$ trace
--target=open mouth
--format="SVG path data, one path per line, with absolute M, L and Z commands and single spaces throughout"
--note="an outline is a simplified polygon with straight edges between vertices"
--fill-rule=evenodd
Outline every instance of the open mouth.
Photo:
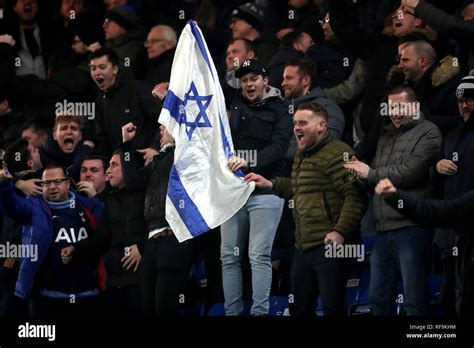
M 399 21 L 395 21 L 394 24 L 395 28 L 397 28 L 402 27 L 403 23 Z
M 74 139 L 72 138 L 65 138 L 64 141 L 64 145 L 65 149 L 70 150 L 72 151 L 74 147 Z
M 249 97 L 251 98 L 255 96 L 256 92 L 256 90 L 254 89 L 250 89 L 246 90 L 246 92 L 248 96 Z
M 102 77 L 96 77 L 95 82 L 96 80 L 96 82 L 100 89 L 101 88 L 104 86 L 105 79 Z
M 295 135 L 298 142 L 299 142 L 303 141 L 304 137 L 304 134 L 302 133 L 299 133 L 295 134 Z
M 31 13 L 32 11 L 32 6 L 30 4 L 26 4 L 28 5 L 25 5 L 23 10 L 25 14 L 26 13 Z

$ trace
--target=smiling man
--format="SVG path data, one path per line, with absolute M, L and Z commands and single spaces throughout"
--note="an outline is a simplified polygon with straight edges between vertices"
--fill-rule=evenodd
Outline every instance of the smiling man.
M 279 90 L 267 85 L 268 81 L 267 72 L 258 60 L 245 60 L 234 76 L 240 79 L 241 87 L 240 92 L 233 102 L 230 109 L 230 126 L 235 149 L 244 158 L 234 157 L 227 163 L 231 171 L 248 170 L 273 178 L 286 172 L 284 156 L 288 148 L 291 135 L 291 117 L 288 112 L 288 104 L 282 100 Z M 244 206 L 231 218 L 221 226 L 221 253 L 223 284 L 226 315 L 241 315 L 243 310 L 241 267 L 242 254 L 248 241 L 248 250 L 252 272 L 252 292 L 253 304 L 251 310 L 251 315 L 268 315 L 269 307 L 269 295 L 272 278 L 271 251 L 275 235 L 283 208 L 283 200 L 270 191 L 257 189 L 251 195 Z M 236 254 L 234 248 L 243 251 Z
M 359 224 L 365 210 L 365 199 L 352 178 L 343 167 L 343 163 L 354 152 L 348 145 L 334 138 L 328 130 L 328 113 L 321 105 L 314 103 L 300 105 L 294 116 L 294 134 L 297 140 L 298 151 L 295 156 L 291 178 L 279 177 L 269 180 L 253 172 L 244 177 L 246 181 L 254 181 L 259 189 L 271 190 L 280 196 L 295 201 L 293 212 L 295 223 L 295 246 L 297 250 L 294 254 L 291 271 L 291 292 L 294 296 L 294 301 L 290 306 L 290 316 L 314 316 L 318 294 L 322 300 L 324 315 L 343 316 L 346 312 L 344 305 L 348 258 L 325 258 L 325 244 L 348 244 L 356 240 L 360 233 Z
M 425 302 L 425 263 L 426 247 L 431 241 L 429 232 L 404 216 L 376 195 L 373 199 L 373 209 L 377 235 L 371 257 L 371 270 L 369 303 L 374 315 L 395 315 L 397 276 L 399 270 L 404 284 L 404 310 L 406 315 L 424 315 L 428 314 Z M 430 168 L 438 154 L 442 138 L 439 129 L 432 123 L 423 118 L 423 114 L 416 115 L 413 111 L 418 107 L 406 107 L 406 105 L 417 103 L 418 99 L 415 93 L 410 87 L 402 85 L 393 88 L 388 94 L 388 104 L 391 105 L 389 113 L 391 123 L 384 128 L 384 132 L 379 139 L 375 157 L 370 166 L 356 159 L 346 162 L 345 167 L 352 173 L 370 185 L 374 185 L 383 178 L 388 178 L 395 184 L 419 197 L 426 197 L 431 192 L 428 185 Z
M 76 116 L 57 115 L 52 135 L 50 135 L 40 149 L 41 163 L 45 166 L 51 163 L 58 163 L 67 168 L 70 176 L 75 181 L 79 180 L 81 161 L 82 157 L 92 152 L 93 148 L 82 143 L 81 118 Z

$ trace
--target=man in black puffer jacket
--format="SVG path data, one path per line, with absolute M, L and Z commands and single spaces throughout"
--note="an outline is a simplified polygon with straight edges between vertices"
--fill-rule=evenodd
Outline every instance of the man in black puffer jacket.
M 160 127 L 161 131 L 160 150 L 159 155 L 154 157 L 150 165 L 140 168 L 139 158 L 136 154 L 136 135 L 137 127 L 131 122 L 122 127 L 123 143 L 121 147 L 121 157 L 125 182 L 125 189 L 130 190 L 145 190 L 145 218 L 147 237 L 145 243 L 140 282 L 143 306 L 146 316 L 171 317 L 178 316 L 180 297 L 184 292 L 193 255 L 193 239 L 179 244 L 166 219 L 165 210 L 169 177 L 174 160 L 174 144 L 171 136 L 164 126 Z
M 110 248 L 105 256 L 105 263 L 107 274 L 107 289 L 104 295 L 107 315 L 140 313 L 142 309 L 139 282 L 139 268 L 144 250 L 145 236 L 146 230 L 143 212 L 144 192 L 126 190 L 120 151 L 116 150 L 113 155 L 106 173 L 112 189 L 106 193 L 105 200 L 106 206 L 104 220 L 101 226 L 109 231 L 111 238 Z

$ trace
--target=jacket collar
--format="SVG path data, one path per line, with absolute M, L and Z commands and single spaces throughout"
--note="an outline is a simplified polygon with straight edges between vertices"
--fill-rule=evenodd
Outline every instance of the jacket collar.
M 328 130 L 326 130 L 326 132 L 321 139 L 310 147 L 302 151 L 302 156 L 305 157 L 311 156 L 320 150 L 330 142 L 333 138 Z
M 392 122 L 391 122 L 387 125 L 384 127 L 387 132 L 391 134 L 395 134 L 399 132 L 405 132 L 415 127 L 423 122 L 423 117 L 421 117 L 417 119 L 414 119 L 408 122 L 401 125 L 398 129 L 394 126 Z

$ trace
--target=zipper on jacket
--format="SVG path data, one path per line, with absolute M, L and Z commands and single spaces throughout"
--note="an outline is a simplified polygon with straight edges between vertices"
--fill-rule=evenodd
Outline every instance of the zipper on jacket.
M 383 212 L 383 208 L 384 200 L 380 197 L 377 198 L 381 201 L 379 209 L 380 209 L 381 225 L 381 230 L 384 231 L 385 231 L 386 225 L 384 216 Z M 400 134 L 400 130 L 398 128 L 393 139 L 392 146 L 391 144 L 390 154 L 392 154 L 396 143 L 398 139 Z M 382 165 L 387 166 L 387 162 Z
M 323 191 L 323 198 L 322 196 L 323 202 L 323 208 L 325 212 L 326 217 L 330 220 L 331 223 L 333 223 L 333 219 L 330 211 L 328 201 L 327 201 L 325 193 Z

